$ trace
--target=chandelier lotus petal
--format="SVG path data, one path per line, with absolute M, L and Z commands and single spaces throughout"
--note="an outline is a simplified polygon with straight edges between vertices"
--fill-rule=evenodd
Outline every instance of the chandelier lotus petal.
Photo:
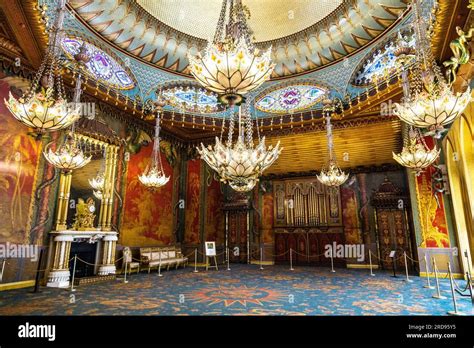
M 471 99 L 470 94 L 470 87 L 463 93 L 453 93 L 435 60 L 431 48 L 431 41 L 423 18 L 422 18 L 419 0 L 413 0 L 415 37 L 416 39 L 416 60 L 410 78 L 406 70 L 402 72 L 402 76 L 404 95 L 401 103 L 395 103 L 394 113 L 403 121 L 412 126 L 422 128 L 429 128 L 432 133 L 436 133 L 438 137 L 443 130 L 445 126 L 450 124 L 464 111 Z
M 59 52 L 60 33 L 64 17 L 66 0 L 60 0 L 58 14 L 50 35 L 48 48 L 42 63 L 36 74 L 31 87 L 23 96 L 17 99 L 10 92 L 8 100 L 4 100 L 6 106 L 15 118 L 27 126 L 33 128 L 36 133 L 40 136 L 47 131 L 55 131 L 67 128 L 80 116 L 79 112 L 80 108 L 75 104 L 68 103 L 64 95 L 64 89 L 60 72 L 59 59 Z
M 242 4 L 241 0 L 224 0 L 215 35 L 214 40 L 209 42 L 203 54 L 199 53 L 195 55 L 188 53 L 189 67 L 192 75 L 206 88 L 219 94 L 221 102 L 228 104 L 240 104 L 243 95 L 258 87 L 269 78 L 275 66 L 271 60 L 271 47 L 263 51 L 256 48 L 251 40 L 251 31 L 248 26 L 245 12 L 250 15 L 248 11 Z M 229 3 L 229 11 L 226 10 Z
M 267 149 L 265 143 L 265 137 L 258 139 L 258 146 L 253 145 L 252 124 L 249 112 L 246 112 L 245 121 L 247 134 L 244 136 L 244 128 L 242 125 L 241 107 L 239 107 L 239 133 L 235 144 L 232 139 L 234 124 L 233 114 L 231 117 L 227 142 L 223 144 L 222 140 L 216 136 L 215 145 L 206 147 L 202 144 L 197 149 L 201 157 L 211 168 L 217 172 L 222 182 L 227 183 L 235 190 L 241 192 L 246 192 L 252 190 L 262 173 L 275 162 L 281 152 L 279 141 L 275 147 L 271 146 Z
M 48 162 L 52 164 L 53 166 L 66 172 L 81 168 L 87 164 L 91 161 L 92 156 L 85 156 L 76 139 L 73 132 L 69 132 L 66 136 L 64 143 L 54 152 L 51 148 L 52 143 L 47 144 L 43 152 L 44 156 Z
M 100 172 L 93 178 L 88 180 L 90 185 L 94 190 L 99 191 L 103 191 L 105 183 L 105 177 L 103 173 L 101 172 Z
M 238 192 L 247 192 L 252 190 L 256 185 L 258 181 L 258 179 L 247 179 L 245 180 L 231 180 L 228 182 L 230 187 L 234 190 Z
M 93 190 L 93 194 L 98 200 L 102 200 L 103 198 L 103 191 L 97 190 Z
M 414 170 L 417 176 L 425 169 L 434 163 L 439 156 L 441 150 L 438 150 L 436 146 L 430 150 L 419 134 L 419 132 L 417 137 L 417 131 L 411 128 L 409 138 L 409 142 L 403 147 L 402 152 L 398 154 L 392 153 L 394 158 L 399 164 L 403 166 Z
M 159 152 L 160 146 L 160 140 L 159 136 L 160 128 L 160 111 L 158 111 L 156 119 L 155 133 L 152 156 L 152 161 L 151 166 L 147 166 L 145 170 L 138 178 L 141 183 L 149 189 L 153 191 L 167 184 L 171 177 L 165 175 L 162 164 L 161 157 Z

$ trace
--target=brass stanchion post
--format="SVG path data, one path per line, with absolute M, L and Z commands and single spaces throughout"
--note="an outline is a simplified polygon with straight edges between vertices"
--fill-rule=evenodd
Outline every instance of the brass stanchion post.
M 292 258 L 292 248 L 290 248 L 290 271 L 291 271 L 295 270 L 293 269 Z
M 450 282 L 452 297 L 453 301 L 454 311 L 448 311 L 447 314 L 457 316 L 462 316 L 466 315 L 465 313 L 461 312 L 458 311 L 455 293 L 454 286 L 454 284 L 451 271 L 451 267 L 450 262 L 447 263 L 448 267 L 448 271 Z
M 198 273 L 197 266 L 197 248 L 195 248 L 195 258 L 194 269 L 194 273 Z
M 407 282 L 411 282 L 413 281 L 409 279 L 408 267 L 407 258 L 406 251 L 404 251 L 404 260 L 406 272 L 406 277 L 405 281 Z
M 74 288 L 75 273 L 77 260 L 77 254 L 75 254 L 74 258 L 73 271 L 71 283 L 71 286 L 70 291 L 72 292 L 77 291 Z
M 429 263 L 427 261 L 426 252 L 424 255 L 424 259 L 426 271 L 427 277 L 427 285 L 424 286 L 424 288 L 433 289 L 435 288 L 430 284 L 430 273 L 431 273 L 429 269 Z
M 435 273 L 435 277 L 437 293 L 432 296 L 433 298 L 440 299 L 446 299 L 446 297 L 442 295 L 441 294 L 439 284 L 439 280 L 437 270 L 438 272 L 435 259 L 434 257 L 432 258 L 433 262 L 433 268 Z
M 370 276 L 375 276 L 375 274 L 373 272 L 372 262 L 371 255 L 371 251 L 369 248 L 369 258 L 370 272 Z

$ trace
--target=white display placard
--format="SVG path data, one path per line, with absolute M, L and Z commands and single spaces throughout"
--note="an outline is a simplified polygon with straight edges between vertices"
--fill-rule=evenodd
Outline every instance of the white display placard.
M 216 256 L 216 249 L 215 242 L 207 242 L 206 240 L 205 244 L 205 248 L 206 256 Z
M 395 250 L 391 250 L 393 251 L 390 251 L 389 257 L 391 258 L 395 257 L 396 250 L 395 252 Z

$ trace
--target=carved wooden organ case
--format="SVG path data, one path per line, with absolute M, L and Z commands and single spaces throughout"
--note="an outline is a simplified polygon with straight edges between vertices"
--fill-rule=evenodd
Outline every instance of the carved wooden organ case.
M 325 244 L 344 243 L 344 235 L 343 231 L 340 192 L 338 188 L 334 189 L 322 185 L 316 178 L 310 178 L 290 179 L 273 181 L 274 205 L 275 262 L 284 262 L 289 261 L 289 248 L 293 250 L 293 262 L 300 264 L 314 263 L 319 264 L 327 264 L 331 261 L 324 256 Z M 344 263 L 335 259 L 335 263 Z

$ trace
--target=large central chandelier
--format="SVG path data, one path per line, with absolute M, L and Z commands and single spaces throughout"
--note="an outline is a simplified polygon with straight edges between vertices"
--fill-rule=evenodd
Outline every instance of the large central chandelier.
M 192 75 L 206 88 L 219 94 L 221 102 L 232 105 L 240 103 L 244 94 L 258 87 L 269 78 L 275 66 L 271 61 L 271 46 L 265 52 L 260 52 L 253 43 L 251 37 L 252 33 L 247 23 L 250 14 L 247 8 L 243 6 L 241 0 L 224 0 L 213 42 L 209 41 L 205 53 L 196 55 L 188 54 L 189 66 Z
M 413 0 L 415 37 L 416 43 L 416 61 L 410 79 L 406 73 L 402 74 L 402 78 L 404 90 L 404 97 L 401 104 L 395 103 L 395 109 L 394 113 L 403 121 L 410 125 L 421 128 L 428 128 L 432 134 L 437 134 L 437 137 L 443 131 L 445 126 L 453 122 L 464 110 L 471 99 L 470 94 L 470 87 L 463 93 L 453 93 L 435 60 L 431 48 L 431 42 L 425 22 L 422 17 L 419 4 L 419 0 Z
M 429 149 L 429 148 L 418 130 L 412 127 L 409 131 L 409 138 L 406 142 L 400 154 L 392 153 L 395 160 L 401 165 L 414 170 L 416 175 L 420 175 L 423 171 L 425 169 L 435 162 L 440 153 L 435 144 L 434 149 Z
M 222 182 L 227 183 L 236 191 L 241 192 L 247 192 L 252 190 L 255 186 L 263 172 L 274 163 L 279 156 L 281 152 L 279 141 L 275 147 L 269 146 L 268 150 L 265 145 L 265 137 L 260 138 L 258 133 L 258 145 L 254 146 L 253 137 L 252 121 L 248 104 L 246 107 L 242 116 L 242 106 L 239 106 L 238 117 L 238 129 L 237 140 L 233 142 L 233 134 L 235 125 L 234 114 L 232 108 L 229 125 L 228 138 L 226 142 L 223 142 L 221 133 L 221 138 L 216 137 L 215 145 L 206 147 L 201 142 L 201 147 L 197 149 L 202 158 L 211 168 L 217 172 Z
M 330 100 L 326 100 L 326 104 L 323 109 L 326 119 L 326 126 L 328 145 L 328 154 L 329 160 L 326 167 L 322 169 L 319 175 L 317 175 L 317 179 L 324 185 L 335 188 L 343 184 L 348 178 L 349 174 L 344 172 L 337 164 L 336 157 L 333 150 L 334 149 L 332 129 L 331 120 L 331 115 L 334 110 L 334 105 Z
M 39 136 L 48 131 L 55 131 L 67 128 L 79 117 L 79 112 L 80 108 L 73 104 L 69 104 L 65 97 L 63 84 L 60 72 L 59 61 L 58 63 L 60 35 L 64 18 L 66 0 L 60 0 L 59 10 L 53 27 L 50 34 L 48 47 L 43 60 L 35 76 L 32 84 L 28 91 L 21 97 L 17 99 L 10 93 L 8 100 L 5 100 L 5 105 L 16 119 L 34 130 Z
M 158 110 L 156 118 L 155 133 L 153 148 L 152 153 L 152 162 L 138 178 L 141 183 L 148 188 L 153 191 L 167 184 L 171 177 L 165 175 L 161 159 L 160 150 L 160 139 L 159 135 L 160 131 L 160 110 Z

